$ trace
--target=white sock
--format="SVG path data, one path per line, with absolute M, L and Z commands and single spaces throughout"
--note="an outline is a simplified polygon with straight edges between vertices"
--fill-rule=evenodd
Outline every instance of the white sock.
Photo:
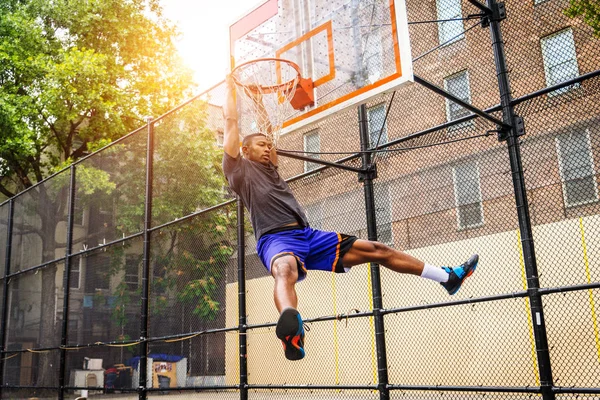
M 443 269 L 426 263 L 422 272 L 421 277 L 429 279 L 442 283 L 447 282 L 449 278 L 449 274 Z

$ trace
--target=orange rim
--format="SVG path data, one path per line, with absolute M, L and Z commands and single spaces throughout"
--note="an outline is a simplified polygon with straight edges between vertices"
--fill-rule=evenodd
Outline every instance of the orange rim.
M 277 58 L 261 58 L 245 62 L 232 69 L 231 76 L 235 83 L 240 86 L 245 88 L 251 92 L 264 94 L 284 91 L 285 92 L 294 88 L 296 82 L 301 78 L 301 74 L 299 66 L 295 63 L 288 60 Z M 295 70 L 297 74 L 297 76 L 286 82 L 275 85 L 265 85 L 253 86 L 242 83 L 237 76 L 240 72 L 252 65 L 260 62 L 264 62 L 266 61 L 272 61 L 287 64 Z M 280 71 L 280 67 L 277 67 L 278 71 Z

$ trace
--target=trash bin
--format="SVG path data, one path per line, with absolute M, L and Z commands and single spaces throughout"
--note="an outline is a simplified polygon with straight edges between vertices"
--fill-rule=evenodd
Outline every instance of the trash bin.
M 157 375 L 159 386 L 160 389 L 169 389 L 170 387 L 170 382 L 171 378 L 167 376 L 161 375 Z

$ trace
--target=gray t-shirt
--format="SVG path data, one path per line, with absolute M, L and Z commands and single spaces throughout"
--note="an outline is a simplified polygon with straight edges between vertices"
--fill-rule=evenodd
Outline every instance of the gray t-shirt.
M 257 240 L 268 231 L 296 222 L 306 228 L 308 223 L 305 213 L 293 195 L 287 184 L 280 176 L 277 171 L 277 167 L 270 163 L 266 166 L 260 163 L 245 159 L 240 155 L 236 158 L 231 157 L 225 151 L 223 159 L 223 170 L 231 189 L 237 193 L 250 213 L 251 221 Z

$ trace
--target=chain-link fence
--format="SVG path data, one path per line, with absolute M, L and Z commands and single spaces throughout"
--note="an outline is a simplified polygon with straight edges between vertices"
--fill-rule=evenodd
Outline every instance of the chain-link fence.
M 600 340 L 598 322 L 600 291 L 600 218 L 597 168 L 600 163 L 600 41 L 582 20 L 565 17 L 568 0 L 538 0 L 477 3 L 473 0 L 407 0 L 416 82 L 367 103 L 280 138 L 280 149 L 305 153 L 303 159 L 280 157 L 280 169 L 314 228 L 374 239 L 435 265 L 458 265 L 477 252 L 481 263 L 474 277 L 452 298 L 435 283 L 372 265 L 356 266 L 344 275 L 310 271 L 306 280 L 297 285 L 300 310 L 308 328 L 305 359 L 288 362 L 274 333 L 278 315 L 273 303 L 273 279 L 259 259 L 250 222 L 226 184 L 221 171 L 224 87 L 220 84 L 120 140 L 0 204 L 1 398 L 74 398 L 80 396 L 117 398 L 274 399 L 513 399 L 532 398 L 597 399 L 600 394 Z M 456 101 L 476 106 L 477 115 Z

